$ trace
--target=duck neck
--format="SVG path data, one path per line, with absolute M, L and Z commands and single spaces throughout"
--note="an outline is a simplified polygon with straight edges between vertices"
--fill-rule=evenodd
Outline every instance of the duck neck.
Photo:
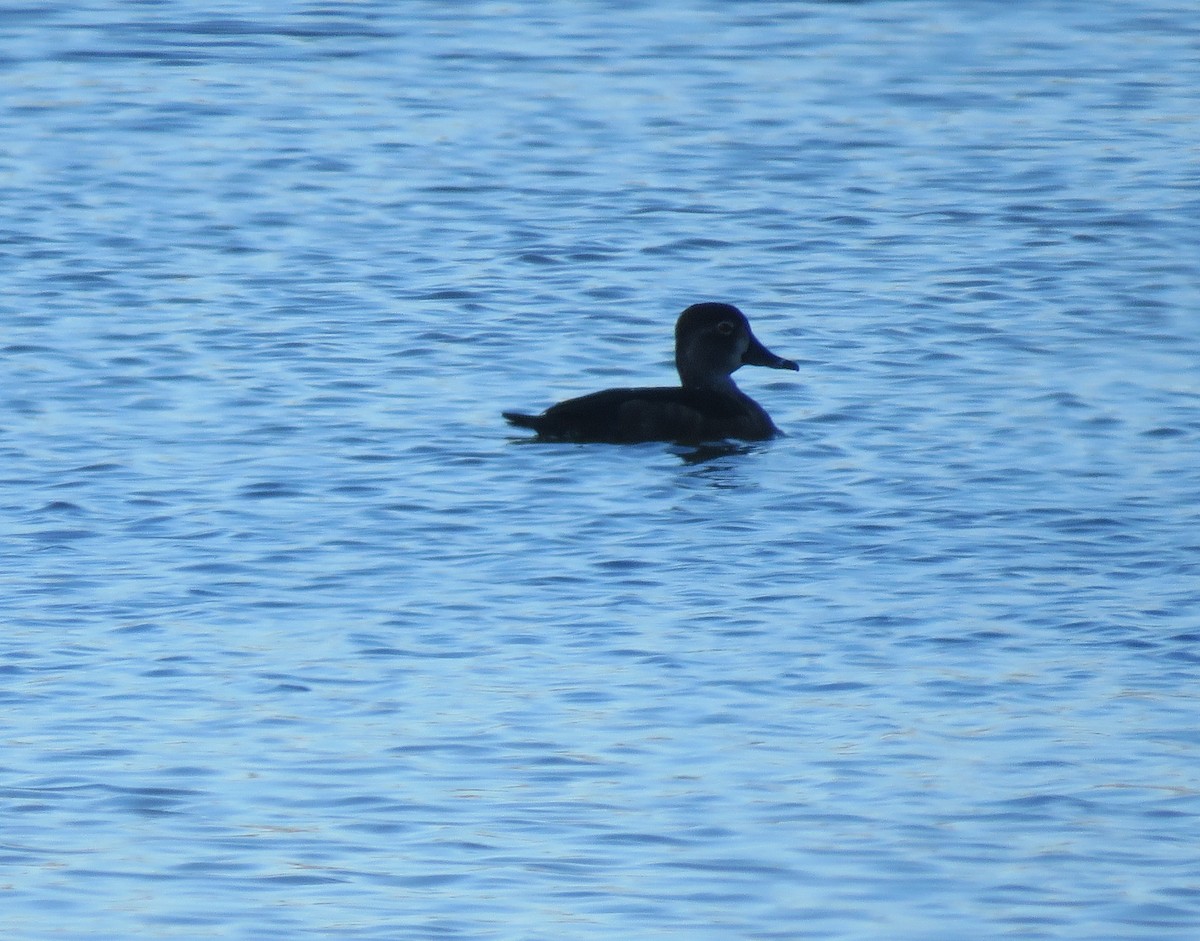
M 716 392 L 727 395 L 740 396 L 740 391 L 732 379 L 732 375 L 725 373 L 697 372 L 697 371 L 680 368 L 679 372 L 682 385 L 686 388 Z

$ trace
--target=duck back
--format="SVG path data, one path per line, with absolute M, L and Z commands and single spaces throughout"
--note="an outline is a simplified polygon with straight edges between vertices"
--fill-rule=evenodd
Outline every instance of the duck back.
M 503 415 L 511 424 L 535 430 L 542 439 L 577 442 L 630 443 L 653 441 L 701 442 L 733 438 L 760 440 L 775 436 L 779 432 L 763 409 L 743 393 L 679 387 L 609 389 L 561 402 L 537 416 L 507 412 Z

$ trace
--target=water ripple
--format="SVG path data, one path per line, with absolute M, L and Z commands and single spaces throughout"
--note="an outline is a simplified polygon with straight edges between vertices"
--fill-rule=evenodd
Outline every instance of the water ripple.
M 1 242 L 7 276 L 2 315 L 3 656 L 6 932 L 13 937 L 498 938 L 929 938 L 963 934 L 1190 939 L 1200 919 L 1194 860 L 1200 814 L 1193 778 L 1200 592 L 1195 192 L 1196 28 L 1191 11 L 1174 3 L 1060 5 L 972 11 L 931 3 L 580 7 L 553 17 L 520 5 L 492 17 L 444 6 L 325 5 L 290 12 L 131 5 L 115 18 L 95 4 L 27 6 L 7 13 Z M 740 303 L 772 346 L 801 362 L 799 377 L 737 373 L 787 434 L 772 443 L 619 447 L 528 444 L 501 424 L 500 409 L 536 407 L 595 388 L 671 382 L 671 323 L 683 304 L 710 297 Z

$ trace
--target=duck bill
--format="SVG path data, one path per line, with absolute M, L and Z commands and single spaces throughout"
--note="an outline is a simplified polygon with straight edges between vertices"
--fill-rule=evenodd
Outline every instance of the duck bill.
M 742 364 L 760 366 L 770 368 L 798 371 L 798 364 L 791 360 L 785 359 L 773 353 L 764 346 L 751 334 L 749 345 L 742 357 Z

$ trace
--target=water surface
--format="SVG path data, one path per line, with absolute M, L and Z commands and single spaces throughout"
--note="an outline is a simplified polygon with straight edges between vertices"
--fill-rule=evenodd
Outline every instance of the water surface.
M 1198 716 L 1200 613 L 1200 266 L 1197 137 L 1200 27 L 1190 4 L 1145 2 L 622 4 L 52 4 L 9 8 L 2 15 L 0 390 L 2 713 L 0 888 L 6 938 L 687 939 L 1194 938 L 1200 923 Z M 673 319 L 686 304 L 711 298 L 741 305 L 768 347 L 801 362 L 800 375 L 745 369 L 737 378 L 788 435 L 733 450 L 526 444 L 498 416 L 607 386 L 670 382 Z

